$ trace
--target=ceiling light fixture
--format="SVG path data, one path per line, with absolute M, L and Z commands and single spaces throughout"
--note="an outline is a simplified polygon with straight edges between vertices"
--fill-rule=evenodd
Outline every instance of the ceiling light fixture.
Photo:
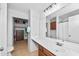
M 58 3 L 52 3 L 51 5 L 47 7 L 44 11 L 45 12 L 52 8 L 53 6 L 57 4 Z

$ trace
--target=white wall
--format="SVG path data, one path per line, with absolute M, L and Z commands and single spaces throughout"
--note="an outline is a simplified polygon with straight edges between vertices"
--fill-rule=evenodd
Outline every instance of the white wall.
M 30 34 L 31 36 L 29 40 L 29 51 L 31 52 L 35 50 L 37 50 L 37 46 L 35 44 L 32 40 L 32 39 L 36 39 L 38 37 L 39 37 L 39 19 L 40 21 L 39 16 L 40 16 L 39 12 L 38 12 L 35 10 L 31 9 L 30 12 L 30 21 L 31 33 Z M 38 38 L 38 39 L 39 39 L 39 38 Z
M 1 4 L 0 15 L 1 13 L 0 20 L 0 42 L 1 40 L 0 44 L 2 44 L 2 46 L 4 49 L 2 53 L 2 55 L 5 55 L 3 56 L 7 55 L 7 33 L 8 35 L 7 30 L 7 4 L 5 3 L 0 3 Z
M 13 21 L 12 17 L 16 17 L 26 19 L 28 19 L 28 13 L 22 12 L 16 10 L 10 9 L 8 7 L 8 48 L 11 48 L 13 45 Z
M 27 27 L 28 25 L 28 23 L 24 24 L 14 24 L 15 27 Z
M 39 23 L 40 21 L 39 25 L 40 23 L 39 28 L 39 39 L 45 39 L 46 35 L 46 17 L 43 12 L 40 14 L 40 19 Z
M 45 39 L 46 35 L 46 18 L 43 12 L 39 12 L 35 10 L 31 10 L 30 20 L 31 30 L 31 38 L 29 41 L 30 45 L 29 43 L 30 52 L 31 52 L 38 49 L 37 43 L 36 45 L 31 39 L 39 39 L 39 40 L 41 39 Z

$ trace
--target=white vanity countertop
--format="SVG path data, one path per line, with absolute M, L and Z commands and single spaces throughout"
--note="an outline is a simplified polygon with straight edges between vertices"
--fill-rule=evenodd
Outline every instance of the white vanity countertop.
M 58 40 L 54 39 L 51 40 L 50 39 L 41 39 L 39 40 L 39 39 L 35 39 L 33 38 L 33 39 L 35 42 L 39 43 L 41 46 L 45 47 L 45 48 L 57 56 L 79 56 L 79 52 L 70 49 L 68 46 L 70 46 L 71 45 L 71 43 L 70 44 L 68 43 L 69 44 L 68 46 L 65 46 L 63 45 L 63 46 L 57 46 L 56 43 Z M 67 42 L 65 42 L 67 44 Z M 64 46 L 64 47 L 63 47 Z

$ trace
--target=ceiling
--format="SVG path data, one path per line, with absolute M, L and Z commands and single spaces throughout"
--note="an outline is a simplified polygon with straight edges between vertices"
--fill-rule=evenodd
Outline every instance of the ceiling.
M 8 8 L 14 9 L 20 11 L 24 12 L 30 9 L 33 9 L 37 11 L 42 11 L 50 5 L 52 3 L 8 3 Z

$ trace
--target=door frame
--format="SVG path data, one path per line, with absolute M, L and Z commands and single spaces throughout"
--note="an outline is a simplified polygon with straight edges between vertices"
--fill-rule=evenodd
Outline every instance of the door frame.
M 14 32 L 14 28 L 15 28 L 14 25 L 14 21 L 13 17 L 17 17 L 16 16 L 12 16 L 11 18 L 13 23 L 12 22 L 13 26 L 12 25 L 13 29 L 12 32 Z M 13 45 L 12 45 L 14 48 L 14 41 L 13 39 L 12 42 Z M 28 39 L 29 34 L 28 33 L 27 40 L 28 42 L 29 37 Z M 29 47 L 29 41 L 28 43 L 28 49 Z M 14 33 L 13 34 L 13 38 L 14 40 Z M 24 30 L 25 33 L 25 29 L 20 29 L 23 30 Z M 29 22 L 29 20 L 27 21 Z M 28 24 L 29 24 L 30 23 L 28 23 Z M 16 31 L 17 30 L 15 30 L 15 31 Z

